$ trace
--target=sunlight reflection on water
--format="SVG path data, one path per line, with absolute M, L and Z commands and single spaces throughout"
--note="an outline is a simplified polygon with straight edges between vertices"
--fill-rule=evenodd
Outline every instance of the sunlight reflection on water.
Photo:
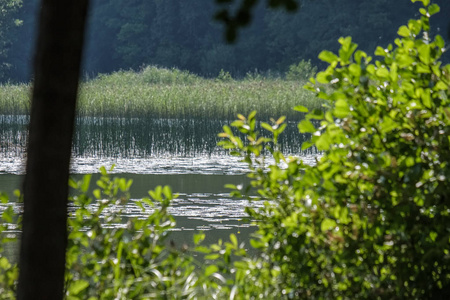
M 71 167 L 71 174 L 80 174 L 97 173 L 101 166 L 105 166 L 107 169 L 115 163 L 115 167 L 112 173 L 152 174 L 227 174 L 232 175 L 241 174 L 245 174 L 248 170 L 245 164 L 240 162 L 240 158 L 226 155 L 220 156 L 179 157 L 175 156 L 140 158 L 122 158 L 100 157 L 76 157 L 72 160 Z M 24 164 L 24 159 L 16 156 L 0 156 L 0 174 L 24 174 L 25 169 Z M 314 165 L 317 155 L 300 156 L 304 163 L 310 165 Z M 273 160 L 268 160 L 267 163 L 273 163 Z
M 255 208 L 262 206 L 262 202 L 231 198 L 223 186 L 227 183 L 245 181 L 246 165 L 237 157 L 225 156 L 183 157 L 134 158 L 130 159 L 101 157 L 77 158 L 73 159 L 71 166 L 71 174 L 79 174 L 98 173 L 98 169 L 103 165 L 108 169 L 112 164 L 116 165 L 112 173 L 127 177 L 122 173 L 129 174 L 135 177 L 131 190 L 139 188 L 138 185 L 145 185 L 145 192 L 152 187 L 148 185 L 155 182 L 155 177 L 148 178 L 149 174 L 160 176 L 167 176 L 163 180 L 170 180 L 174 193 L 180 192 L 178 198 L 173 201 L 169 211 L 176 219 L 177 223 L 175 231 L 194 230 L 209 230 L 226 229 L 238 232 L 242 229 L 250 227 L 249 223 L 244 220 L 246 216 L 245 207 L 250 206 Z M 15 157 L 0 157 L 0 186 L 15 184 L 19 186 L 24 170 L 23 159 Z M 133 197 L 128 203 L 120 207 L 112 207 L 108 209 L 121 209 L 124 219 L 132 217 L 144 218 L 152 212 L 152 208 L 148 207 L 143 212 L 134 202 L 139 199 Z M 310 155 L 301 157 L 306 164 L 314 164 L 317 156 Z M 208 188 L 212 190 L 212 186 L 218 187 L 216 192 L 205 192 Z M 0 205 L 0 214 L 5 209 L 6 205 Z M 187 184 L 190 192 L 182 192 Z M 20 205 L 15 207 L 16 213 L 21 210 Z M 74 210 L 75 206 L 70 206 L 69 212 Z M 121 227 L 126 224 L 115 224 L 114 226 Z M 94 210 L 97 204 L 92 204 Z M 143 178 L 142 182 L 137 178 Z

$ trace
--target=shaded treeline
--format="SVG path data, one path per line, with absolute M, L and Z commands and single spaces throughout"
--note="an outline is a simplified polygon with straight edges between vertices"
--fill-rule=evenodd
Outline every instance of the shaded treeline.
M 99 73 L 106 73 L 122 69 L 138 69 L 144 65 L 154 65 L 184 69 L 205 76 L 216 76 L 222 68 L 236 76 L 243 76 L 250 71 L 266 72 L 270 70 L 277 72 L 284 72 L 288 66 L 303 59 L 311 59 L 314 64 L 318 64 L 317 55 L 322 49 L 337 50 L 338 45 L 337 40 L 340 36 L 352 36 L 354 41 L 359 44 L 361 49 L 372 52 L 376 45 L 386 45 L 395 38 L 395 28 L 412 18 L 417 10 L 408 0 L 364 0 L 360 1 L 348 0 L 302 0 L 300 10 L 294 14 L 269 9 L 261 5 L 256 9 L 251 26 L 240 32 L 237 43 L 229 46 L 224 42 L 222 25 L 214 21 L 212 17 L 218 8 L 214 1 L 206 0 L 192 0 L 188 1 L 172 0 L 93 0 L 90 14 L 89 28 L 83 72 L 85 76 L 95 76 Z M 2 81 L 27 81 L 31 78 L 29 64 L 35 25 L 36 0 L 26 0 L 16 14 L 9 14 L 8 18 L 16 18 L 23 21 L 23 25 L 18 27 L 0 28 L 0 32 L 5 31 L 10 43 L 2 44 L 5 50 Z M 446 34 L 450 4 L 449 0 L 435 0 L 441 7 L 441 12 L 432 21 L 437 33 Z

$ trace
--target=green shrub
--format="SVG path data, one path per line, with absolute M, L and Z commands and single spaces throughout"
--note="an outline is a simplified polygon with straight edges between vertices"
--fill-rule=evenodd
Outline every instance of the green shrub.
M 158 68 L 154 66 L 146 66 L 140 73 L 140 77 L 142 77 L 143 82 L 149 84 L 191 84 L 195 83 L 200 82 L 204 79 L 187 71 L 183 71 L 175 68 L 169 69 L 162 68 Z
M 439 11 L 439 7 L 426 0 L 418 0 L 424 3 L 419 20 L 412 20 L 398 30 L 399 38 L 385 49 L 378 47 L 375 53 L 381 59 L 375 60 L 357 48 L 350 38 L 340 38 L 341 47 L 338 54 L 324 51 L 318 56 L 330 65 L 306 86 L 328 102 L 327 111 L 313 110 L 299 124 L 299 131 L 313 134 L 311 141 L 304 144 L 304 148 L 314 146 L 324 153 L 315 166 L 305 166 L 299 158 L 285 158 L 276 146 L 276 139 L 283 129 L 283 118 L 263 127 L 275 135 L 271 140 L 261 138 L 255 130 L 255 113 L 231 124 L 247 137 L 246 142 L 235 135 L 229 127 L 224 128 L 222 145 L 243 158 L 250 168 L 251 188 L 256 189 L 260 199 L 266 201 L 264 207 L 258 210 L 247 208 L 249 215 L 260 228 L 250 244 L 264 255 L 251 259 L 245 257 L 234 266 L 236 292 L 241 298 L 342 299 L 450 299 L 450 166 L 450 65 L 443 66 L 440 58 L 445 47 L 442 37 L 429 38 L 429 17 Z M 265 146 L 271 153 L 276 163 L 268 166 L 260 153 Z M 239 197 L 244 192 L 236 188 L 233 193 Z M 299 106 L 295 110 L 309 112 L 305 107 Z M 317 119 L 320 123 L 317 128 L 312 121 Z
M 285 76 L 287 80 L 304 81 L 305 81 L 314 76 L 317 72 L 317 67 L 312 65 L 309 59 L 308 61 L 303 60 L 298 63 L 299 64 L 294 64 L 289 66 L 289 69 Z
M 0 205 L 3 206 L 3 212 L 0 216 L 0 299 L 14 299 L 16 284 L 18 277 L 18 266 L 13 261 L 10 255 L 8 257 L 5 245 L 18 241 L 15 234 L 4 234 L 9 229 L 11 229 L 10 226 L 21 222 L 15 215 L 12 207 L 9 203 L 9 197 L 4 193 L 0 193 Z
M 199 284 L 211 274 L 203 274 L 188 249 L 179 250 L 167 240 L 170 231 L 175 225 L 175 220 L 167 211 L 173 197 L 170 188 L 158 186 L 155 190 L 148 192 L 152 199 L 148 198 L 135 202 L 136 207 L 148 216 L 143 219 L 135 217 L 125 220 L 122 216 L 123 204 L 130 204 L 129 189 L 133 181 L 122 178 L 111 178 L 103 166 L 100 170 L 102 175 L 92 193 L 94 198 L 88 196 L 91 175 L 86 175 L 81 182 L 70 181 L 70 185 L 77 190 L 76 196 L 69 198 L 74 206 L 73 214 L 69 219 L 69 231 L 66 268 L 66 289 L 67 299 L 199 299 L 208 293 L 209 283 Z
M 175 226 L 175 220 L 168 212 L 168 208 L 174 196 L 168 186 L 163 187 L 159 186 L 154 190 L 149 192 L 150 197 L 131 203 L 129 191 L 133 181 L 117 177 L 111 178 L 105 168 L 100 167 L 101 176 L 92 192 L 89 193 L 92 175 L 85 175 L 81 181 L 77 182 L 70 180 L 69 184 L 73 189 L 72 194 L 69 198 L 68 241 L 66 261 L 66 272 L 65 299 L 212 299 L 219 284 L 214 279 L 216 268 L 209 266 L 202 268 L 201 264 L 195 260 L 190 249 L 180 248 L 168 240 L 170 230 Z M 13 251 L 17 245 L 17 238 L 13 233 L 3 234 L 13 225 L 21 225 L 14 213 L 13 208 L 10 204 L 3 211 L 0 221 L 0 299 L 15 299 L 18 274 L 18 268 L 13 255 L 7 256 L 6 245 L 12 245 Z M 123 210 L 132 205 L 148 217 L 123 219 Z M 10 199 L 4 194 L 0 194 L 1 205 L 8 205 Z M 203 234 L 193 236 L 196 244 L 205 238 Z
M 225 70 L 221 69 L 216 79 L 216 81 L 225 82 L 229 82 L 233 81 L 233 79 L 231 75 L 228 71 L 223 71 Z

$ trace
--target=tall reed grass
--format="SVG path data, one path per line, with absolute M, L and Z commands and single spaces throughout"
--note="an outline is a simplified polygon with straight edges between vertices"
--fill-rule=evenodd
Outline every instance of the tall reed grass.
M 311 108 L 317 108 L 321 106 L 321 102 L 311 93 L 301 88 L 305 82 L 278 78 L 266 78 L 259 76 L 252 76 L 242 80 L 205 79 L 189 73 L 185 71 L 164 69 L 149 66 L 139 72 L 129 71 L 121 71 L 106 75 L 101 75 L 96 78 L 82 83 L 78 105 L 78 116 L 155 118 L 178 119 L 216 119 L 227 120 L 234 119 L 238 113 L 247 114 L 253 110 L 257 110 L 260 117 L 265 118 L 287 115 L 289 120 L 298 116 L 291 108 L 297 105 L 301 105 Z M 26 84 L 13 85 L 8 84 L 0 86 L 0 115 L 19 115 L 28 114 L 30 106 L 30 86 Z
M 31 86 L 28 84 L 0 84 L 0 115 L 26 115 L 29 113 L 31 101 Z
M 218 140 L 217 133 L 222 131 L 222 126 L 233 121 L 238 113 L 247 114 L 254 110 L 258 110 L 258 119 L 267 121 L 271 117 L 287 116 L 288 126 L 280 141 L 287 152 L 298 153 L 303 139 L 298 133 L 296 125 L 302 116 L 290 108 L 300 104 L 311 109 L 320 107 L 322 103 L 310 93 L 302 88 L 303 81 L 264 77 L 254 73 L 241 80 L 235 80 L 225 73 L 214 79 L 205 79 L 184 71 L 146 67 L 139 72 L 122 71 L 107 75 L 102 75 L 81 84 L 77 112 L 77 120 L 73 148 L 75 156 L 103 156 L 138 157 L 158 155 L 165 153 L 181 155 L 213 154 L 221 150 L 216 147 Z M 26 145 L 28 115 L 30 107 L 30 86 L 25 84 L 0 86 L 0 153 L 9 155 L 22 152 Z

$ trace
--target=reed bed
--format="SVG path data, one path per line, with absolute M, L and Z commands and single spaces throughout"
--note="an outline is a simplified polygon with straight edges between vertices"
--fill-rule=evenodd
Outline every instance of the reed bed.
M 234 80 L 226 74 L 214 79 L 206 79 L 183 71 L 147 67 L 139 72 L 122 71 L 107 75 L 102 75 L 94 79 L 82 82 L 77 110 L 76 130 L 74 137 L 73 151 L 75 156 L 145 157 L 165 154 L 190 155 L 218 154 L 221 150 L 216 145 L 219 140 L 217 133 L 221 131 L 223 125 L 228 124 L 235 119 L 238 113 L 247 114 L 254 110 L 258 110 L 258 119 L 266 121 L 271 117 L 287 116 L 288 126 L 280 141 L 286 152 L 295 153 L 300 152 L 301 143 L 305 137 L 299 135 L 296 124 L 303 117 L 291 108 L 297 105 L 302 105 L 311 109 L 320 107 L 322 103 L 310 93 L 302 88 L 304 82 L 277 78 L 263 78 L 259 76 L 253 76 L 240 80 Z M 26 142 L 26 126 L 28 121 L 30 86 L 25 84 L 15 85 L 10 84 L 0 86 L 0 150 L 2 154 L 23 152 Z
M 277 117 L 281 115 L 287 115 L 288 119 L 295 118 L 299 115 L 291 109 L 295 106 L 301 105 L 311 108 L 319 108 L 322 102 L 309 92 L 302 88 L 304 82 L 277 78 L 263 78 L 236 80 L 231 79 L 223 80 L 219 78 L 211 79 L 205 79 L 184 71 L 163 69 L 148 67 L 139 72 L 122 71 L 107 75 L 102 75 L 94 79 L 81 83 L 78 111 L 78 116 L 154 118 L 177 119 L 216 119 L 227 120 L 234 119 L 238 113 L 247 114 L 253 110 L 257 110 L 260 118 Z M 8 84 L 0 86 L 0 115 L 21 115 L 28 114 L 30 106 L 30 86 L 26 84 L 13 85 Z
M 29 84 L 0 84 L 0 115 L 27 115 L 30 109 L 31 87 Z
M 131 81 L 127 78 L 122 82 L 120 77 L 116 81 L 98 79 L 85 83 L 81 91 L 78 112 L 81 116 L 124 117 L 182 119 L 214 119 L 229 120 L 235 118 L 238 113 L 247 114 L 254 110 L 258 110 L 258 115 L 263 118 L 274 117 L 287 114 L 289 119 L 298 116 L 291 108 L 297 105 L 303 105 L 309 108 L 318 108 L 322 103 L 302 87 L 300 82 L 275 79 L 230 81 L 210 80 L 199 80 L 188 83 L 177 83 L 173 84 L 163 83 L 159 84 Z

